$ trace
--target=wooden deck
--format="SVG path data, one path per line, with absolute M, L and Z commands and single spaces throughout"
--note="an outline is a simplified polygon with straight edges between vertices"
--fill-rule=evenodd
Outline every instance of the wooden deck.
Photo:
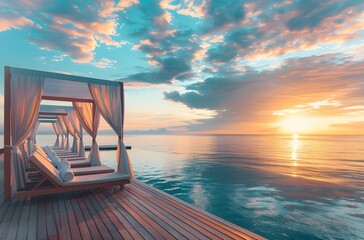
M 199 209 L 152 187 L 146 185 L 134 179 L 123 191 L 117 191 L 112 194 L 107 190 L 96 190 L 57 194 L 41 197 L 34 197 L 30 200 L 23 199 L 1 202 L 0 209 L 0 239 L 124 239 L 264 239 L 257 235 Z M 0 160 L 0 177 L 2 177 L 2 164 Z

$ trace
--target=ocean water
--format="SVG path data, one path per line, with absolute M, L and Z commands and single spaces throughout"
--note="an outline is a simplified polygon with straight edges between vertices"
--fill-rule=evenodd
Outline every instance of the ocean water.
M 125 144 L 134 147 L 129 152 L 137 179 L 164 191 L 220 217 L 270 239 L 364 239 L 364 136 L 296 136 L 254 135 L 222 135 L 184 136 L 133 135 L 125 137 Z M 115 167 L 115 151 L 102 151 L 102 162 Z M 98 144 L 116 144 L 117 136 L 99 136 Z M 36 138 L 41 145 L 54 143 L 54 136 L 40 135 Z M 89 143 L 91 139 L 85 139 Z

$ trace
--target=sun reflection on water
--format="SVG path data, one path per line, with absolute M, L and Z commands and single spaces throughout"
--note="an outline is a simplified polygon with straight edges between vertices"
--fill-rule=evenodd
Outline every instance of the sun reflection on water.
M 300 143 L 299 142 L 299 138 L 298 134 L 294 134 L 292 137 L 291 146 L 292 150 L 291 154 L 291 158 L 293 162 L 292 165 L 295 167 L 292 170 L 292 176 L 295 177 L 297 176 L 296 168 L 298 165 L 298 157 L 297 155 Z

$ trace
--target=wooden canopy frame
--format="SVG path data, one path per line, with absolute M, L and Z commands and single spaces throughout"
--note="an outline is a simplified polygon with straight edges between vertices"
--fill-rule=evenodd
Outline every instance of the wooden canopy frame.
M 4 68 L 4 200 L 7 201 L 11 199 L 11 178 L 12 180 L 11 171 L 11 130 L 12 126 L 11 121 L 11 83 L 10 85 L 12 72 L 21 73 L 30 73 L 34 75 L 42 76 L 48 81 L 56 80 L 65 81 L 78 82 L 87 84 L 89 83 L 103 85 L 119 85 L 121 89 L 122 100 L 124 97 L 124 86 L 123 82 L 77 76 L 58 73 L 33 70 L 6 66 Z M 52 96 L 48 95 L 46 96 L 42 96 L 42 100 L 68 101 L 71 102 L 89 102 L 93 103 L 93 110 L 96 111 L 96 106 L 94 103 L 93 99 L 89 99 L 81 98 L 75 94 L 75 96 L 69 97 Z M 44 118 L 54 119 L 49 116 Z

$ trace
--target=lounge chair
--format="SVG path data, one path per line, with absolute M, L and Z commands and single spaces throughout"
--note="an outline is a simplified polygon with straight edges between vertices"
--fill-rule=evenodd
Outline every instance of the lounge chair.
M 76 153 L 64 150 L 59 150 L 61 151 L 55 150 L 51 148 L 54 153 L 60 158 L 70 160 L 83 160 L 87 158 L 84 158 L 86 157 L 80 156 L 77 154 Z
M 119 172 L 110 173 L 76 176 L 69 182 L 65 182 L 60 178 L 58 170 L 38 152 L 34 152 L 29 159 L 29 163 L 33 165 L 41 173 L 42 177 L 36 185 L 32 189 L 23 191 L 16 192 L 14 195 L 17 198 L 21 198 L 37 196 L 63 192 L 68 192 L 89 189 L 111 187 L 119 185 L 122 189 L 124 184 L 130 183 L 130 176 L 125 174 L 117 173 Z M 47 181 L 51 183 L 51 186 L 41 186 Z
M 71 163 L 72 160 L 73 164 L 71 164 L 71 167 L 86 167 L 90 166 L 90 161 L 85 158 L 86 157 L 81 157 L 73 158 L 56 155 L 61 159 L 65 159 Z M 43 156 L 47 156 L 47 154 L 44 150 L 43 148 L 38 145 L 36 145 L 36 151 L 39 151 Z
M 75 176 L 82 175 L 94 174 L 109 173 L 114 172 L 114 169 L 109 167 L 105 165 L 97 166 L 90 166 L 90 162 L 87 160 L 79 160 L 77 161 L 69 161 L 70 166 Z M 40 156 L 49 162 L 51 162 L 51 161 L 44 151 L 40 148 L 38 148 L 35 152 L 39 153 Z

